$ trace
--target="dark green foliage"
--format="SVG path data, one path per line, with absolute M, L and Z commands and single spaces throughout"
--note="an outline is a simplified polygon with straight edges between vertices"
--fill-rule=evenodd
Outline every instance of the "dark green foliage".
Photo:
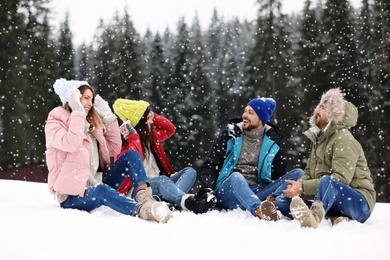
M 282 128 L 288 139 L 289 168 L 304 167 L 308 150 L 306 138 L 301 133 L 309 127 L 308 121 L 323 92 L 332 87 L 340 86 L 346 93 L 346 98 L 354 103 L 359 109 L 359 124 L 351 130 L 363 145 L 378 193 L 378 201 L 390 202 L 390 179 L 388 159 L 390 155 L 390 101 L 390 3 L 384 0 L 375 1 L 363 0 L 360 10 L 353 10 L 348 0 L 324 0 L 321 6 L 307 0 L 301 13 L 292 17 L 281 13 L 281 0 L 257 0 L 258 16 L 255 22 L 223 19 L 215 10 L 208 29 L 202 31 L 195 17 L 191 25 L 180 19 L 176 30 L 153 33 L 149 31 L 142 37 L 137 33 L 127 10 L 122 17 L 118 14 L 106 24 L 102 20 L 90 45 L 83 43 L 74 50 L 68 15 L 61 25 L 59 35 L 51 35 L 53 31 L 48 24 L 49 11 L 45 6 L 47 1 L 12 0 L 0 4 L 0 168 L 31 161 L 44 159 L 44 139 L 43 128 L 48 111 L 61 103 L 51 89 L 55 79 L 60 78 L 87 80 L 111 104 L 118 98 L 141 99 L 148 101 L 156 112 L 167 117 L 176 125 L 177 133 L 163 144 L 175 169 L 191 165 L 198 167 L 204 154 L 210 147 L 214 137 L 220 129 L 226 127 L 229 117 L 240 117 L 248 101 L 257 96 L 274 98 L 277 102 L 277 108 L 271 120 Z
M 44 141 L 43 127 L 48 112 L 53 105 L 53 91 L 48 91 L 56 71 L 56 67 L 54 63 L 54 47 L 50 37 L 50 29 L 48 23 L 48 10 L 45 6 L 47 2 L 46 0 L 34 1 L 7 1 L 0 4 L 0 26 L 1 30 L 0 39 L 0 78 L 1 86 L 0 109 L 0 168 L 44 159 L 45 139 Z
M 69 16 L 67 13 L 65 20 L 60 27 L 60 33 L 58 37 L 58 44 L 56 52 L 56 58 L 58 69 L 58 73 L 57 78 L 64 78 L 68 80 L 75 79 L 75 55 L 73 46 L 72 41 L 72 33 L 69 26 Z
M 262 15 L 257 17 L 257 28 L 255 34 L 255 44 L 253 50 L 253 54 L 255 58 L 255 69 L 254 73 L 256 81 L 254 87 L 256 96 L 265 96 L 274 98 L 277 103 L 277 107 L 270 121 L 277 122 L 286 134 L 287 138 L 287 146 L 289 150 L 290 162 L 291 167 L 295 165 L 296 157 L 296 153 L 293 151 L 296 146 L 294 138 L 299 133 L 301 121 L 299 120 L 300 94 L 293 80 L 295 76 L 293 69 L 292 42 L 286 15 L 281 12 L 281 2 L 278 0 L 259 0 L 259 11 Z

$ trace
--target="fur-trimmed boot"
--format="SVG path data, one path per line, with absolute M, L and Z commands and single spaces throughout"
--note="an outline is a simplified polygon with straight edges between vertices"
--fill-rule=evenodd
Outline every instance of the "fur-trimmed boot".
M 300 222 L 301 226 L 302 227 L 306 227 L 317 228 L 320 223 L 324 217 L 325 213 L 324 207 L 322 202 L 318 200 L 315 200 L 309 209 L 305 203 L 300 197 L 296 196 L 291 201 L 290 207 L 290 211 L 293 217 Z
M 165 202 L 157 202 L 147 201 L 143 204 L 142 204 L 140 209 L 139 210 L 139 215 L 142 219 L 154 221 L 161 223 L 166 223 L 172 217 L 171 212 L 170 210 Z
M 153 198 L 152 192 L 152 189 L 150 187 L 146 187 L 138 190 L 135 196 L 135 199 L 138 203 L 143 204 L 149 201 L 153 202 L 157 201 Z

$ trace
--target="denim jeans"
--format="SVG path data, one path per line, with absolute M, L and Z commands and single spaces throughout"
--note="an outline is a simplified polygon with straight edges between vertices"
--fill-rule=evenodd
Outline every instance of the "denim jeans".
M 362 194 L 353 188 L 346 184 L 340 182 L 336 180 L 329 175 L 321 177 L 318 188 L 318 193 L 316 199 L 322 201 L 326 213 L 332 216 L 346 216 L 361 223 L 363 223 L 370 217 L 371 213 L 369 206 L 366 200 Z M 304 202 L 310 207 L 312 203 L 309 200 Z
M 130 215 L 134 215 L 136 210 L 139 205 L 135 200 L 132 200 L 123 195 L 119 194 L 116 190 L 128 175 L 136 189 L 140 185 L 148 182 L 139 152 L 130 150 L 132 151 L 127 151 L 116 161 L 109 168 L 103 175 L 103 183 L 91 187 L 87 187 L 83 197 L 79 196 L 73 196 L 69 195 L 67 199 L 59 205 L 63 208 L 68 208 L 84 210 L 89 212 L 103 205 L 123 214 Z
M 287 188 L 288 183 L 284 180 L 297 180 L 302 176 L 303 172 L 301 169 L 294 169 L 271 183 L 267 184 L 261 184 L 250 186 L 242 174 L 238 172 L 233 172 L 227 179 L 223 181 L 220 187 L 217 191 L 217 196 L 218 202 L 216 206 L 225 209 L 234 209 L 238 207 L 244 210 L 248 210 L 253 216 L 256 216 L 255 211 L 260 205 L 261 201 L 265 200 L 268 196 L 275 198 L 275 205 L 281 212 L 284 216 L 289 216 L 289 205 L 291 200 L 284 195 L 282 191 Z
M 169 177 L 165 175 L 161 175 L 157 177 L 153 178 L 149 180 L 152 191 L 154 196 L 157 196 L 166 201 L 173 203 L 178 206 L 180 206 L 180 203 L 183 196 L 191 189 L 195 182 L 196 178 L 196 171 L 191 167 L 187 167 L 179 171 Z

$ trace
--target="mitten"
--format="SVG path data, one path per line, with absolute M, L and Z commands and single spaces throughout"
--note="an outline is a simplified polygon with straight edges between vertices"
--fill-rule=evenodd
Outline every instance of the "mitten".
M 129 120 L 126 120 L 120 127 L 121 134 L 122 134 L 125 139 L 126 139 L 127 135 L 130 134 L 136 133 L 136 131 L 131 124 Z
M 100 95 L 96 95 L 94 104 L 94 108 L 98 114 L 102 119 L 103 122 L 106 123 L 110 123 L 114 121 L 115 121 L 116 117 L 109 106 L 108 102 L 103 99 Z
M 214 207 L 217 201 L 217 199 L 214 191 L 210 188 L 202 188 L 195 194 L 196 206 L 194 211 L 196 214 L 201 213 L 205 213 L 210 209 Z
M 80 99 L 82 95 L 81 94 L 78 88 L 74 89 L 69 92 L 67 100 L 69 105 L 73 112 L 74 111 L 85 112 L 83 105 L 81 103 Z

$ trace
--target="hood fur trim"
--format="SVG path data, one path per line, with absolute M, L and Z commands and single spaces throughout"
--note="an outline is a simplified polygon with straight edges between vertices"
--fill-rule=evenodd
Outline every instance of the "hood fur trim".
M 327 103 L 327 115 L 329 122 L 341 123 L 344 119 L 345 114 L 345 110 L 346 100 L 344 99 L 344 95 L 341 91 L 340 88 L 334 88 L 327 91 L 327 92 L 322 95 L 320 102 L 317 106 L 313 113 L 313 114 L 310 119 L 310 124 L 312 127 L 316 126 L 315 121 L 315 110 L 322 104 L 326 101 Z

